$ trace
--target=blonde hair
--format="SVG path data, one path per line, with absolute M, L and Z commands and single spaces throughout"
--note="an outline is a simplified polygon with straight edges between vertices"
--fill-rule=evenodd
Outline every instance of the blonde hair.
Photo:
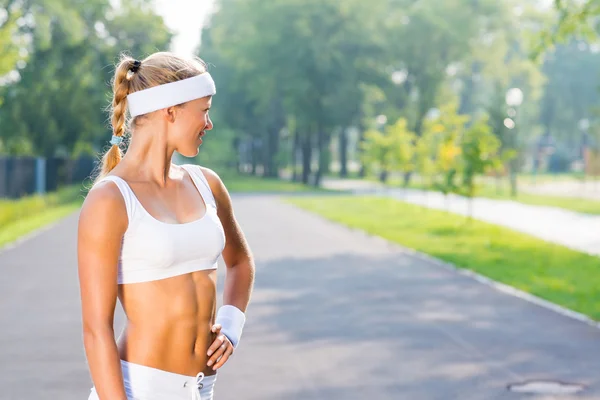
M 113 89 L 113 99 L 110 107 L 113 136 L 124 137 L 126 133 L 131 130 L 139 119 L 145 115 L 138 116 L 129 121 L 126 116 L 127 104 L 127 95 L 144 89 L 193 77 L 206 72 L 206 64 L 200 58 L 186 58 L 167 52 L 159 52 L 151 55 L 140 62 L 127 55 L 122 55 L 117 65 L 112 83 Z M 97 180 L 107 175 L 121 160 L 123 156 L 123 152 L 118 144 L 113 144 L 102 158 L 101 170 Z

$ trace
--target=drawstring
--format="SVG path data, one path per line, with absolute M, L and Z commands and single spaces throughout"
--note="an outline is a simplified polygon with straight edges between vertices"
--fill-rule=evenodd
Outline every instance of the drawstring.
M 196 384 L 194 388 L 193 386 L 192 393 L 192 400 L 202 400 L 200 392 L 203 387 L 203 383 L 202 382 L 204 378 L 204 374 L 203 372 L 199 372 L 196 376 Z

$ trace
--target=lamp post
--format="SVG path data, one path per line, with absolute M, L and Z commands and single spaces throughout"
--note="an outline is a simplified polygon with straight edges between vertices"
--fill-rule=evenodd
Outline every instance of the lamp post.
M 508 107 L 507 113 L 508 117 L 504 120 L 504 124 L 511 132 L 509 133 L 510 143 L 512 147 L 517 153 L 515 157 L 509 161 L 510 173 L 511 196 L 517 196 L 517 179 L 518 157 L 517 133 L 516 126 L 517 128 L 516 120 L 518 107 L 522 104 L 523 98 L 523 93 L 521 89 L 517 88 L 511 88 L 506 93 L 505 100 Z

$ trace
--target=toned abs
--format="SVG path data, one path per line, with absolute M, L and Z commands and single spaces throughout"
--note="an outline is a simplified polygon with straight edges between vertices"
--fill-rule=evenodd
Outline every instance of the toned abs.
M 119 286 L 119 298 L 127 316 L 127 324 L 117 342 L 121 359 L 134 363 L 189 376 L 194 376 L 201 370 L 208 376 L 217 373 L 207 366 L 208 357 L 206 353 L 216 336 L 211 331 L 215 316 L 216 306 L 216 270 L 205 270 L 161 280 L 149 282 L 123 285 Z

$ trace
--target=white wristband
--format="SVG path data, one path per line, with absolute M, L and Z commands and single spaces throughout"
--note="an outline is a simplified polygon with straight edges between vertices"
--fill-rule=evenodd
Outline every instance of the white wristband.
M 245 315 L 241 310 L 234 306 L 230 305 L 224 305 L 218 309 L 215 323 L 220 324 L 222 328 L 221 331 L 231 342 L 235 348 L 239 343 L 245 322 Z

